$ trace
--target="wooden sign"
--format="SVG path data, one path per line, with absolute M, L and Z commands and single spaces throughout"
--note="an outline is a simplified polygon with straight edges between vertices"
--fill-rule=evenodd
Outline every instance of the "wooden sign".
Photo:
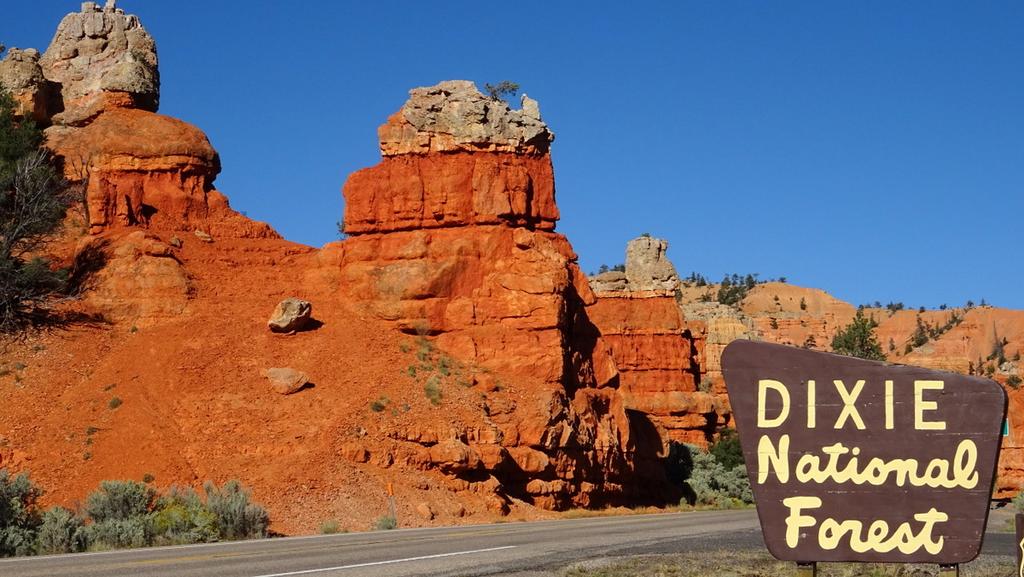
M 992 380 L 907 366 L 894 365 L 773 344 L 741 340 L 732 342 L 723 353 L 722 366 L 767 548 L 777 559 L 800 562 L 845 561 L 957 564 L 971 561 L 980 551 L 989 508 L 1007 403 L 1005 391 Z

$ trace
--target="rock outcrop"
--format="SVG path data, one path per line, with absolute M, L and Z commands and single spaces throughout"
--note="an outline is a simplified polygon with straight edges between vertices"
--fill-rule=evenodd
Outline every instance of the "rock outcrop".
M 346 241 L 324 250 L 324 261 L 338 267 L 345 300 L 409 333 L 429 335 L 440 349 L 473 369 L 482 388 L 496 390 L 491 372 L 530 390 L 529 398 L 512 408 L 503 402 L 488 406 L 486 421 L 496 432 L 468 444 L 467 457 L 499 480 L 502 494 L 520 496 L 548 508 L 609 502 L 638 489 L 640 461 L 655 458 L 662 447 L 657 437 L 640 440 L 616 384 L 618 375 L 606 344 L 594 330 L 584 307 L 595 300 L 566 237 L 553 232 L 558 215 L 548 146 L 552 137 L 533 104 L 518 112 L 481 94 L 471 82 L 453 81 L 411 91 L 408 103 L 379 130 L 383 159 L 379 165 L 353 173 L 344 186 Z M 477 437 L 458 432 L 455 440 Z
M 667 257 L 668 242 L 646 234 L 627 242 L 625 270 L 611 270 L 597 274 L 589 279 L 590 285 L 595 292 L 604 293 L 659 291 L 663 293 L 673 294 L 680 285 L 679 278 L 674 266 Z
M 91 310 L 102 315 L 104 319 L 138 328 L 177 318 L 185 312 L 193 293 L 193 286 L 184 267 L 170 246 L 157 237 L 144 231 L 135 231 L 114 239 L 87 237 L 78 246 L 76 269 L 98 268 L 89 278 L 84 298 Z
M 85 188 L 84 199 L 87 230 L 94 235 L 121 229 L 142 228 L 158 231 L 191 231 L 199 229 L 219 236 L 269 238 L 278 236 L 268 225 L 250 220 L 229 208 L 227 198 L 212 187 L 220 168 L 219 157 L 202 131 L 187 123 L 156 113 L 159 101 L 159 77 L 155 42 L 134 15 L 126 14 L 110 0 L 101 8 L 96 2 L 84 2 L 80 12 L 65 15 L 47 51 L 40 57 L 38 51 L 11 49 L 0 65 L 0 82 L 14 94 L 22 114 L 29 114 L 46 126 L 46 144 L 62 162 L 65 178 Z
M 125 14 L 112 0 L 108 0 L 102 8 L 95 2 L 82 2 L 81 12 L 68 14 L 61 22 L 48 48 L 40 61 L 44 77 L 61 87 L 63 110 L 55 119 L 60 124 L 77 125 L 87 122 L 112 104 L 155 112 L 159 102 L 159 76 L 155 42 L 134 15 Z
M 47 145 L 63 159 L 65 177 L 85 187 L 85 204 L 89 231 L 94 234 L 126 228 L 143 228 L 158 231 L 191 231 L 201 229 L 220 236 L 243 237 L 277 237 L 276 233 L 266 224 L 249 220 L 230 208 L 226 197 L 213 188 L 213 181 L 220 170 L 219 158 L 204 134 L 192 125 L 169 117 L 134 108 L 113 108 L 82 127 L 55 125 L 46 130 Z
M 33 118 L 36 122 L 47 123 L 56 106 L 54 102 L 55 92 L 53 85 L 47 81 L 39 64 L 40 55 L 38 50 L 32 49 L 21 50 L 17 48 L 11 48 L 0 63 L 0 84 L 10 92 L 15 101 L 19 114 Z M 4 47 L 0 44 L 0 54 Z
M 629 241 L 627 245 L 626 252 L 625 273 L 629 291 L 647 291 L 651 290 L 674 291 L 679 287 L 679 278 L 673 265 L 667 257 L 668 241 L 645 235 Z
M 588 313 L 605 340 L 609 343 L 620 375 L 620 387 L 626 399 L 627 408 L 647 414 L 660 427 L 666 440 L 706 446 L 721 426 L 729 423 L 730 413 L 726 396 L 711 391 L 706 373 L 706 325 L 685 322 L 677 298 L 679 280 L 674 267 L 667 256 L 667 241 L 645 235 L 630 241 L 627 245 L 625 271 L 610 271 L 591 277 L 590 282 L 598 297 L 595 304 L 588 307 Z
M 460 152 L 506 152 L 521 155 L 533 156 L 546 154 L 554 137 L 541 118 L 538 103 L 524 94 L 521 98 L 522 108 L 514 111 L 503 100 L 491 98 L 480 93 L 473 82 L 460 80 L 442 82 L 434 86 L 417 88 L 410 91 L 410 100 L 378 130 L 382 156 Z

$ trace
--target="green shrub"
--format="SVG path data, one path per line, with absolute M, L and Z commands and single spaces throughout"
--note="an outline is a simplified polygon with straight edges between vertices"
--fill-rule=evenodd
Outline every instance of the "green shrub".
M 733 428 L 726 428 L 721 431 L 719 435 L 719 439 L 710 447 L 709 452 L 715 457 L 716 461 L 727 469 L 731 469 L 745 464 L 745 460 L 743 455 L 738 432 Z
M 140 482 L 130 481 L 109 480 L 101 482 L 99 489 L 88 496 L 85 507 L 85 513 L 96 523 L 113 520 L 122 521 L 147 516 L 154 508 L 156 494 L 155 490 Z
M 204 486 L 207 498 L 206 504 L 209 510 L 215 517 L 221 538 L 230 540 L 258 538 L 266 537 L 269 524 L 269 516 L 267 512 L 261 505 L 251 502 L 251 493 L 236 480 L 229 480 L 220 489 L 213 482 L 207 482 Z
M 118 397 L 112 397 L 108 403 L 108 407 L 113 410 L 121 406 L 124 402 Z
M 440 405 L 443 395 L 440 389 L 440 380 L 436 375 L 432 375 L 426 382 L 424 386 L 424 393 L 431 403 L 436 406 Z
M 379 517 L 375 522 L 374 525 L 374 530 L 392 530 L 397 528 L 397 520 L 394 516 L 387 515 Z
M 381 397 L 371 402 L 370 405 L 371 410 L 375 412 L 381 412 L 387 407 L 390 402 L 387 397 Z
M 153 526 L 156 544 L 186 544 L 216 541 L 220 535 L 216 517 L 203 503 L 197 493 L 191 488 L 171 487 L 168 492 L 157 500 L 156 512 L 153 516 Z
M 724 276 L 720 284 L 717 294 L 717 301 L 721 304 L 733 306 L 736 305 L 746 297 L 749 291 L 755 287 L 758 283 L 757 274 L 748 274 L 744 276 L 736 274 Z
M 1010 375 L 1007 380 L 1007 385 L 1015 389 L 1018 389 L 1022 383 L 1022 378 L 1017 375 Z
M 36 531 L 41 522 L 37 504 L 42 492 L 30 479 L 28 475 L 24 473 L 12 478 L 6 469 L 0 469 L 0 556 L 17 556 L 33 554 L 35 547 Z
M 740 503 L 753 503 L 753 496 L 741 454 L 739 464 L 729 467 L 718 461 L 714 453 L 690 445 L 672 442 L 670 446 L 666 464 L 666 473 L 670 481 L 684 489 L 683 501 L 689 504 L 708 505 L 720 508 L 731 508 Z M 735 461 L 738 444 L 730 437 L 717 451 L 727 460 Z
M 727 468 L 717 461 L 713 455 L 696 447 L 690 447 L 693 460 L 693 469 L 687 484 L 692 492 L 692 497 L 696 504 L 709 505 L 720 507 L 732 505 L 732 500 L 736 500 L 746 503 L 753 503 L 753 496 L 744 465 L 739 465 L 731 468 Z
M 83 520 L 71 511 L 58 506 L 43 512 L 42 523 L 38 531 L 36 542 L 36 549 L 39 554 L 58 554 L 78 552 L 84 550 L 86 545 L 86 539 Z
M 41 493 L 24 474 L 11 478 L 5 470 L 0 470 L 0 556 L 65 553 L 165 545 L 211 542 L 221 539 L 266 537 L 269 518 L 264 508 L 250 502 L 249 492 L 236 481 L 230 481 L 220 488 L 211 483 L 206 484 L 206 503 L 193 489 L 172 487 L 162 497 L 146 485 L 132 481 L 102 481 L 99 489 L 88 496 L 82 516 L 62 507 L 55 507 L 40 515 L 36 504 Z
M 83 533 L 87 548 L 91 551 L 101 551 L 114 549 L 146 547 L 152 545 L 154 538 L 154 533 L 151 515 L 147 514 L 122 519 L 116 518 L 111 518 L 85 526 Z

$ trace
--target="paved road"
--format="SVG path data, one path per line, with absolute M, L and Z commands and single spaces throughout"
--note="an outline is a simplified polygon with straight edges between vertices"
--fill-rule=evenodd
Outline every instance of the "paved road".
M 728 534 L 729 540 L 743 539 L 745 547 L 759 546 L 756 512 L 748 510 L 596 518 L 332 535 L 46 557 L 0 561 L 0 574 L 4 577 L 50 577 L 58 575 L 72 577 L 257 577 L 448 576 L 505 575 L 518 572 L 556 567 L 593 557 L 644 552 L 649 548 L 687 550 L 683 540 Z
M 583 560 L 609 556 L 679 552 L 714 549 L 747 549 L 763 547 L 754 510 L 628 516 L 410 530 L 279 539 L 8 560 L 0 560 L 0 574 L 4 577 L 119 577 L 244 577 L 465 576 L 537 574 Z M 1012 534 L 988 534 L 985 551 L 1005 555 L 1013 550 Z

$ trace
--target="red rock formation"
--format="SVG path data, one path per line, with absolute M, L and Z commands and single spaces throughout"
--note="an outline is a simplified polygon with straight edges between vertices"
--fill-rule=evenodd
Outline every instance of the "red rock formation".
M 81 12 L 66 15 L 42 58 L 36 50 L 12 50 L 0 64 L 0 81 L 13 92 L 23 114 L 30 114 L 49 127 L 46 131 L 46 144 L 63 163 L 65 178 L 85 188 L 83 198 L 88 231 L 93 234 L 138 227 L 159 231 L 195 231 L 236 238 L 270 238 L 278 236 L 267 224 L 254 222 L 230 209 L 226 198 L 212 187 L 220 168 L 219 159 L 204 133 L 194 126 L 156 113 L 159 100 L 159 79 L 155 43 L 136 17 L 125 13 L 109 1 L 102 8 L 94 2 L 84 2 Z
M 620 386 L 627 408 L 649 415 L 654 423 L 664 428 L 666 440 L 705 446 L 719 427 L 729 421 L 728 404 L 719 396 L 697 389 L 701 378 L 698 347 L 700 343 L 694 339 L 685 324 L 674 296 L 661 291 L 600 293 L 596 303 L 588 308 L 588 314 L 610 346 L 620 374 Z
M 220 169 L 219 158 L 204 134 L 192 125 L 169 117 L 134 108 L 110 108 L 84 127 L 56 126 L 47 129 L 47 145 L 63 160 L 66 178 L 84 185 L 89 231 L 95 235 L 110 230 L 138 227 L 156 230 L 189 232 L 199 229 L 216 236 L 249 237 L 277 237 L 267 224 L 251 221 L 229 208 L 227 198 L 213 188 L 213 181 Z
M 413 154 L 385 157 L 379 165 L 353 173 L 345 184 L 345 232 L 353 234 L 473 225 L 502 224 L 526 226 L 540 230 L 553 230 L 559 215 L 555 204 L 553 172 L 549 156 L 524 156 L 508 153 L 461 153 L 418 155 Z
M 595 300 L 566 238 L 552 231 L 558 217 L 550 159 L 546 149 L 551 135 L 538 120 L 481 95 L 471 83 L 451 82 L 413 92 L 409 103 L 380 130 L 385 156 L 380 165 L 352 174 L 345 186 L 347 240 L 326 250 L 323 258 L 341 268 L 338 279 L 345 300 L 409 333 L 432 335 L 439 348 L 469 366 L 485 389 L 496 374 L 530 390 L 531 401 L 511 409 L 494 407 L 486 411 L 497 433 L 469 441 L 457 459 L 431 454 L 429 462 L 462 463 L 456 467 L 442 465 L 457 475 L 482 468 L 499 479 L 508 494 L 523 496 L 546 509 L 606 502 L 638 489 L 636 471 L 661 450 L 657 437 L 638 438 L 616 385 L 617 372 L 606 346 L 589 322 L 584 306 Z M 533 126 L 532 136 L 522 134 L 521 125 Z M 472 110 L 489 108 L 489 114 L 473 115 Z M 456 434 L 458 438 L 471 439 L 476 435 Z M 486 116 L 491 124 L 476 124 Z M 423 120 L 427 111 L 438 116 Z

